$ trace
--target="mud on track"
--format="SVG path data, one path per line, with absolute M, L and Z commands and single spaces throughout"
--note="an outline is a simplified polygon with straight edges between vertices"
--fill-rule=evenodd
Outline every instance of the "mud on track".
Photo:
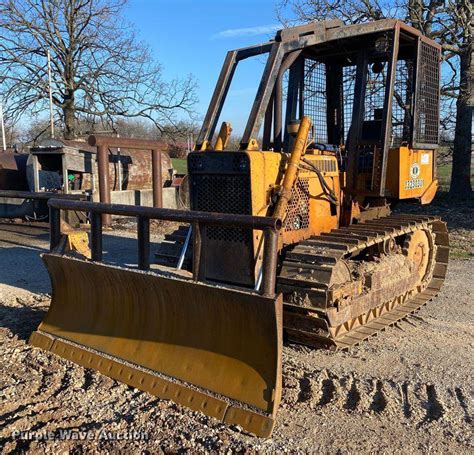
M 179 451 L 243 450 L 272 452 L 277 451 L 369 452 L 374 451 L 406 453 L 472 453 L 474 408 L 472 381 L 473 373 L 472 361 L 474 344 L 472 297 L 474 293 L 472 275 L 474 260 L 451 260 L 446 285 L 440 296 L 414 316 L 347 353 L 318 351 L 295 345 L 284 346 L 284 395 L 273 437 L 266 441 L 248 436 L 235 427 L 227 427 L 210 418 L 126 386 L 99 374 L 27 345 L 26 340 L 42 318 L 49 304 L 49 286 L 37 254 L 47 248 L 47 236 L 35 231 L 34 235 L 6 233 L 0 229 L 0 340 L 1 345 L 0 392 L 0 445 L 4 453 L 23 451 L 69 451 L 80 453 L 92 450 L 118 450 Z M 58 440 L 46 441 L 24 440 L 11 437 L 14 430 L 41 432 L 70 429 L 88 430 L 96 434 L 102 430 L 146 433 L 149 440 L 129 441 L 100 440 L 84 441 Z M 129 261 L 134 255 L 134 248 L 123 240 L 110 236 L 105 246 L 112 252 L 116 241 Z

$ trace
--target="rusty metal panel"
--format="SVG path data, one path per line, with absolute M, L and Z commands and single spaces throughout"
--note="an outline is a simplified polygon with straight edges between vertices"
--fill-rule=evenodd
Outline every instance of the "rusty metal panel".
M 386 183 L 388 155 L 390 147 L 390 142 L 392 131 L 392 110 L 394 87 L 396 77 L 398 53 L 399 53 L 400 30 L 398 22 L 391 37 L 392 43 L 390 54 L 388 58 L 388 65 L 386 81 L 384 106 L 384 110 L 381 128 L 382 149 L 380 154 L 374 154 L 374 165 L 372 179 L 372 191 L 377 191 L 380 196 L 384 196 Z
M 259 133 L 261 124 L 271 97 L 283 58 L 285 53 L 280 42 L 275 42 L 272 45 L 260 84 L 242 137 L 240 149 L 246 149 L 252 139 L 256 139 Z
M 28 184 L 26 178 L 26 163 L 28 156 L 27 154 L 22 154 L 7 152 L 0 152 L 0 190 L 28 190 Z
M 57 180 L 56 186 L 62 185 L 61 177 L 63 173 L 61 156 L 66 156 L 66 165 L 71 174 L 80 174 L 80 188 L 73 188 L 81 190 L 92 189 L 92 174 L 97 174 L 97 155 L 96 151 L 91 152 L 82 148 L 68 147 L 45 147 L 32 149 L 32 153 L 24 157 L 30 156 L 27 166 L 28 181 L 30 189 L 34 188 L 33 165 L 33 154 L 38 160 L 38 171 L 41 180 L 40 187 L 44 186 L 48 189 L 53 189 L 54 181 L 48 175 L 55 176 Z M 150 151 L 142 150 L 120 149 L 103 147 L 107 156 L 109 176 L 109 187 L 111 191 L 148 189 L 152 189 L 152 156 Z M 172 162 L 167 152 L 162 152 L 161 169 L 162 183 L 171 182 L 171 177 Z M 91 148 L 85 142 L 83 148 Z M 0 154 L 0 169 L 2 159 Z M 2 172 L 0 171 L 0 183 Z
M 237 64 L 237 51 L 228 51 L 222 68 L 207 112 L 197 140 L 197 150 L 199 150 L 204 142 L 212 140 L 212 137 L 221 111 L 227 95 Z
M 152 273 L 116 267 L 46 253 L 43 257 L 52 281 L 53 297 L 48 313 L 36 332 L 30 338 L 31 343 L 50 350 L 83 366 L 95 368 L 105 374 L 142 389 L 193 408 L 192 397 L 202 404 L 203 396 L 210 396 L 214 404 L 209 410 L 204 406 L 196 406 L 202 412 L 239 425 L 261 436 L 270 436 L 281 394 L 282 298 L 269 298 L 256 294 L 210 286 L 181 279 L 171 279 Z M 172 390 L 173 394 L 152 387 L 151 382 L 160 380 Z M 44 342 L 44 336 L 53 340 L 52 345 Z M 190 401 L 181 399 L 186 392 Z M 221 411 L 216 409 L 221 404 Z

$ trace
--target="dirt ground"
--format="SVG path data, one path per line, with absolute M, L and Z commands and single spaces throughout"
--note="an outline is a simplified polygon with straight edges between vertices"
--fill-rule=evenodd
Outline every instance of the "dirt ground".
M 41 226 L 20 226 L 0 222 L 0 329 L 1 351 L 0 386 L 1 390 L 0 445 L 4 453 L 28 451 L 43 452 L 133 451 L 149 453 L 186 451 L 307 452 L 338 453 L 473 453 L 474 390 L 472 386 L 474 334 L 473 293 L 472 226 L 467 223 L 455 229 L 455 242 L 463 253 L 451 260 L 445 287 L 437 298 L 406 321 L 381 333 L 347 353 L 312 350 L 301 346 L 289 345 L 284 346 L 283 371 L 284 393 L 272 439 L 262 440 L 244 433 L 237 427 L 228 427 L 213 419 L 135 389 L 28 345 L 27 340 L 48 309 L 50 284 L 38 254 L 48 248 L 47 230 Z M 120 257 L 135 258 L 135 244 L 126 231 L 105 235 L 106 260 L 113 263 Z M 92 440 L 71 440 L 66 437 L 68 430 L 79 430 L 92 436 Z M 131 437 L 134 431 L 135 441 L 110 439 L 119 435 Z

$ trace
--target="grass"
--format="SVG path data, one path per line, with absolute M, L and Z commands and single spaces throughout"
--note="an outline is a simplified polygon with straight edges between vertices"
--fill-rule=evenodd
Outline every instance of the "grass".
M 449 257 L 455 259 L 473 259 L 474 255 L 468 251 L 463 250 L 455 248 L 451 248 L 449 253 Z
M 438 172 L 438 175 L 440 179 L 447 180 L 449 181 L 451 176 L 452 165 L 450 164 L 439 164 L 437 168 Z
M 446 163 L 444 164 L 438 164 L 437 169 L 437 177 L 439 181 L 439 186 L 444 190 L 448 192 L 451 180 L 452 163 Z M 474 165 L 471 168 L 471 184 L 474 188 Z
M 438 164 L 437 170 L 440 186 L 445 187 L 449 187 L 451 176 L 452 165 L 450 164 Z M 186 159 L 172 158 L 173 167 L 174 167 L 177 173 L 182 174 L 187 174 L 187 163 Z M 474 173 L 474 166 L 472 171 Z M 473 179 L 473 186 L 474 184 L 474 177 Z
M 187 174 L 187 160 L 185 159 L 172 158 L 172 163 L 174 168 L 178 174 Z

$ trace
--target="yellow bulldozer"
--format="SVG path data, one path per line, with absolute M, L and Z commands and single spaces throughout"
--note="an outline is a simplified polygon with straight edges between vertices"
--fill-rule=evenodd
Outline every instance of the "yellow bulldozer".
M 436 164 L 439 130 L 440 46 L 400 21 L 386 20 L 347 26 L 336 19 L 284 29 L 267 43 L 228 52 L 194 151 L 188 155 L 190 210 L 186 211 L 50 199 L 51 253 L 42 256 L 51 277 L 53 293 L 49 312 L 30 340 L 32 344 L 148 392 L 176 402 L 263 437 L 271 436 L 281 395 L 282 339 L 315 347 L 347 349 L 414 312 L 438 294 L 445 278 L 449 252 L 446 224 L 436 217 L 391 213 L 392 206 L 405 199 L 428 205 L 437 191 Z M 239 62 L 256 56 L 266 63 L 238 150 L 227 150 L 231 129 L 226 121 L 217 129 L 232 79 Z M 105 213 L 138 217 L 138 269 L 102 264 L 102 217 Z M 91 216 L 91 260 L 68 257 L 56 249 L 60 241 L 60 210 L 86 210 Z M 180 228 L 165 237 L 150 265 L 149 219 L 165 219 L 184 223 Z

